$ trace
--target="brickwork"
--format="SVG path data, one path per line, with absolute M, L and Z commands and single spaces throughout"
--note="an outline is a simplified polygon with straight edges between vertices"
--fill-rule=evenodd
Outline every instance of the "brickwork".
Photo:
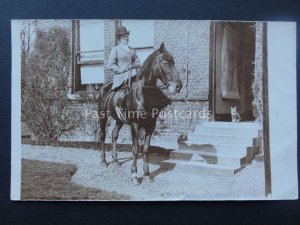
M 183 84 L 183 87 L 180 93 L 176 95 L 169 95 L 168 97 L 173 100 L 172 105 L 165 109 L 165 112 L 170 112 L 170 109 L 175 109 L 178 111 L 186 112 L 190 109 L 193 111 L 200 111 L 204 109 L 208 111 L 209 78 L 209 51 L 210 29 L 210 21 L 200 21 L 180 20 L 176 21 L 170 20 L 156 20 L 154 26 L 155 48 L 158 48 L 163 41 L 167 49 L 173 56 L 176 66 Z M 188 118 L 182 119 L 166 118 L 164 121 L 166 127 L 183 132 L 190 130 L 194 127 L 196 122 L 199 122 L 199 118 L 197 119 Z
M 186 73 L 187 53 L 187 36 L 186 32 L 187 28 L 187 21 L 182 21 L 156 20 L 154 24 L 154 48 L 157 49 L 163 41 L 167 50 L 173 55 L 177 70 L 178 70 L 180 77 L 182 81 L 183 87 L 180 93 L 174 96 L 168 96 L 172 99 L 185 99 L 187 91 L 186 87 L 187 77 Z
M 173 55 L 178 72 L 183 83 L 183 87 L 180 93 L 175 96 L 168 96 L 172 99 L 181 100 L 179 99 L 190 100 L 208 100 L 209 86 L 209 49 L 210 27 L 210 21 L 198 21 L 180 20 L 176 21 L 162 20 L 157 20 L 155 23 L 155 43 L 155 48 L 158 48 L 163 41 L 168 51 Z
M 166 108 L 164 112 L 167 113 L 171 113 L 172 117 L 164 119 L 166 127 L 171 129 L 180 133 L 184 133 L 193 130 L 197 123 L 198 123 L 204 120 L 207 121 L 206 115 L 207 117 L 208 115 L 208 102 L 206 101 L 189 101 L 185 102 L 177 101 L 173 101 L 171 105 Z
M 104 54 L 105 58 L 104 67 L 105 81 L 107 82 L 112 80 L 113 76 L 112 71 L 111 71 L 107 68 L 108 62 L 108 58 L 111 50 L 115 45 L 115 30 L 116 24 L 115 20 L 105 20 L 104 25 L 104 39 L 105 45 Z
M 188 41 L 188 52 L 187 56 L 188 60 L 188 80 L 187 84 L 188 98 L 190 100 L 208 100 L 209 90 L 209 52 L 210 30 L 210 21 L 189 21 L 189 24 L 187 32 Z

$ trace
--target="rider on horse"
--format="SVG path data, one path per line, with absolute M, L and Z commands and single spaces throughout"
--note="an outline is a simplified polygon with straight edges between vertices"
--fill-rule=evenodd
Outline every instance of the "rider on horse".
M 115 126 L 112 133 L 112 165 L 121 165 L 117 157 L 117 141 L 120 130 L 124 124 L 131 125 L 132 149 L 133 156 L 131 170 L 131 180 L 136 184 L 140 184 L 141 180 L 137 173 L 137 160 L 139 151 L 143 150 L 143 167 L 145 179 L 150 178 L 149 163 L 149 148 L 152 135 L 155 129 L 158 113 L 153 113 L 153 109 L 157 109 L 158 112 L 171 102 L 160 89 L 163 88 L 170 94 L 178 94 L 182 87 L 182 82 L 176 68 L 174 59 L 162 43 L 159 48 L 149 55 L 144 62 L 141 69 L 135 79 L 134 79 L 128 92 L 124 93 L 123 89 L 119 89 L 119 91 L 112 91 L 112 81 L 101 86 L 99 91 L 98 108 L 100 132 L 99 133 L 99 144 L 101 152 L 101 160 L 100 164 L 104 166 L 108 166 L 106 159 L 105 147 L 104 146 L 106 134 L 106 127 L 109 114 L 115 121 Z M 117 89 L 129 79 L 124 74 L 120 79 L 118 76 L 125 73 L 130 77 L 131 73 L 127 73 L 132 67 L 140 64 L 136 56 L 135 51 L 127 51 L 127 56 L 119 51 L 120 45 L 113 49 L 110 59 L 110 68 L 115 71 L 114 79 L 113 90 Z M 132 116 L 126 115 L 122 117 L 120 113 L 120 105 L 127 112 L 137 112 Z M 123 33 L 120 28 L 117 34 L 128 34 L 128 31 L 123 28 Z M 141 131 L 144 131 L 143 144 L 139 140 Z M 120 96 L 126 96 L 126 101 L 121 105 Z M 162 82 L 162 86 L 157 85 L 158 80 Z M 126 44 L 128 43 L 128 37 L 124 37 L 127 39 Z M 147 116 L 138 116 L 145 115 L 145 111 Z

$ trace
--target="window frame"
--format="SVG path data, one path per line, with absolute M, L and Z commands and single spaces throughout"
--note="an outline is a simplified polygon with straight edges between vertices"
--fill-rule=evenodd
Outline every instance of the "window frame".
M 72 91 L 73 94 L 80 92 L 94 93 L 99 87 L 100 84 L 82 84 L 81 81 L 81 66 L 91 66 L 95 65 L 100 66 L 104 68 L 104 66 L 105 58 L 100 60 L 81 60 L 80 57 L 82 53 L 101 52 L 105 52 L 105 49 L 101 50 L 84 51 L 80 51 L 80 20 L 72 20 L 73 43 L 73 68 Z

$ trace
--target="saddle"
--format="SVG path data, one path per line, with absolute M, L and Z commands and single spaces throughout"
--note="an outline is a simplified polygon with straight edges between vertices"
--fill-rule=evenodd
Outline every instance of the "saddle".
M 129 90 L 129 86 L 125 83 L 115 90 L 110 90 L 108 94 L 107 95 L 105 105 L 107 109 L 109 104 L 109 103 L 113 96 L 116 95 L 117 95 L 118 101 L 116 105 L 116 112 L 119 119 L 124 123 L 128 123 L 130 122 L 126 119 L 125 112 L 125 98 L 126 94 Z

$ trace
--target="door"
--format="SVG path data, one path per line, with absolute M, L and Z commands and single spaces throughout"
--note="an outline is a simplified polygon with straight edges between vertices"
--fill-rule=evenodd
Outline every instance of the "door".
M 250 121 L 254 120 L 252 108 L 253 95 L 251 91 L 251 86 L 253 77 L 254 67 L 253 63 L 255 55 L 255 31 L 254 23 L 220 22 L 215 22 L 215 37 L 214 68 L 213 80 L 214 86 L 213 90 L 214 118 L 217 121 L 231 121 L 231 107 L 237 107 L 237 111 L 241 114 L 242 121 Z

